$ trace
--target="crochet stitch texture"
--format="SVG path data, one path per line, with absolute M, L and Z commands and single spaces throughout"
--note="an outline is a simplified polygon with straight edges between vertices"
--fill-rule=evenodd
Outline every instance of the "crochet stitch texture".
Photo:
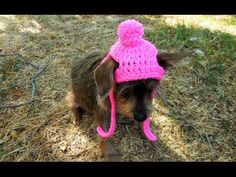
M 118 41 L 112 46 L 107 56 L 104 60 L 110 57 L 119 63 L 119 67 L 115 70 L 115 82 L 118 83 L 151 78 L 161 80 L 165 73 L 164 69 L 158 64 L 157 59 L 158 50 L 156 48 L 153 44 L 143 38 L 144 32 L 143 25 L 135 20 L 126 20 L 119 25 L 117 32 L 118 37 Z

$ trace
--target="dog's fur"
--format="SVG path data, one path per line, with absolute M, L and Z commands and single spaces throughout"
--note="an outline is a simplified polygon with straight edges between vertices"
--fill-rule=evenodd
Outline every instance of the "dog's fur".
M 150 79 L 128 82 L 119 84 L 115 84 L 113 74 L 118 65 L 118 63 L 111 59 L 101 64 L 100 63 L 102 59 L 106 56 L 106 53 L 96 52 L 88 56 L 75 62 L 72 67 L 71 77 L 72 81 L 72 90 L 68 93 L 66 98 L 69 106 L 72 112 L 72 120 L 74 124 L 79 122 L 85 113 L 86 113 L 94 117 L 98 125 L 102 127 L 106 130 L 105 124 L 105 120 L 110 117 L 110 104 L 108 94 L 111 88 L 114 90 L 117 107 L 117 113 L 127 118 L 136 120 L 136 121 L 140 122 L 144 121 L 147 116 L 151 114 L 152 108 L 152 102 L 150 97 L 151 91 L 156 89 L 160 83 L 156 80 Z M 157 56 L 159 64 L 166 70 L 191 53 L 192 52 L 182 53 L 175 53 L 159 52 L 158 56 Z M 115 158 L 118 154 L 107 139 L 99 138 L 100 146 L 103 155 L 108 159 Z

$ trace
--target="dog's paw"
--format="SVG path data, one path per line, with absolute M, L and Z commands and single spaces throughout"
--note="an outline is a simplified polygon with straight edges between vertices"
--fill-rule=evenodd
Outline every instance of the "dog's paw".
M 122 154 L 113 148 L 113 146 L 109 143 L 107 143 L 106 149 L 103 149 L 102 154 L 103 158 L 104 156 L 104 161 L 120 161 L 122 156 Z
M 77 116 L 73 115 L 71 120 L 73 125 L 75 125 L 75 126 L 79 125 L 81 118 Z
M 122 161 L 122 154 L 119 152 L 115 150 L 113 151 L 107 152 L 104 156 L 104 161 Z

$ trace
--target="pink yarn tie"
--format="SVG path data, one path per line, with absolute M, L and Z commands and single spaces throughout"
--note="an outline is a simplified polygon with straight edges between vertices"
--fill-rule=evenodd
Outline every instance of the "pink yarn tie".
M 145 121 L 141 123 L 141 127 L 143 132 L 147 139 L 149 139 L 151 141 L 156 141 L 157 139 L 157 137 L 151 132 L 150 125 L 150 119 L 148 116 Z
M 146 137 L 147 138 L 151 141 L 156 141 L 157 139 L 157 137 L 151 132 L 150 125 L 150 119 L 148 116 L 145 121 L 141 123 L 141 128 L 143 132 Z M 151 94 L 151 99 L 153 99 L 157 94 L 155 93 L 157 92 L 153 90 Z
M 109 95 L 109 97 L 111 105 L 111 118 L 110 127 L 108 131 L 109 132 L 105 132 L 102 128 L 103 127 L 97 127 L 97 131 L 99 135 L 103 138 L 108 138 L 112 136 L 114 134 L 116 126 L 116 117 L 115 119 L 116 113 L 116 106 L 114 97 L 114 93 L 113 90 L 110 90 Z M 143 132 L 147 139 L 149 139 L 151 141 L 156 141 L 157 139 L 157 137 L 151 132 L 150 125 L 150 119 L 148 116 L 145 121 L 141 123 L 141 127 Z M 155 94 L 155 92 L 153 92 L 151 96 L 153 98 Z
M 106 132 L 102 129 L 103 128 L 99 126 L 98 128 L 97 126 L 97 131 L 100 136 L 104 138 L 108 138 L 112 136 L 114 134 L 116 126 L 116 117 L 115 119 L 116 113 L 116 109 L 115 111 L 116 105 L 114 97 L 113 89 L 111 89 L 109 93 L 109 97 L 111 105 L 111 118 L 110 127 L 108 132 Z

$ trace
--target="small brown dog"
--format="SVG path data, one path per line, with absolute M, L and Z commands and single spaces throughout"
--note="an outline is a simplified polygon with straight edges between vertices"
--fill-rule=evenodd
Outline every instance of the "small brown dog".
M 72 120 L 75 125 L 81 120 L 82 116 L 86 113 L 94 117 L 98 125 L 102 127 L 106 131 L 105 123 L 106 119 L 110 117 L 110 107 L 111 107 L 108 96 L 109 89 L 113 88 L 117 105 L 117 113 L 124 117 L 141 122 L 149 115 L 151 114 L 153 106 L 150 97 L 151 92 L 153 89 L 157 89 L 158 85 L 160 84 L 158 80 L 148 79 L 117 84 L 114 81 L 113 74 L 118 65 L 114 60 L 108 60 L 100 65 L 102 59 L 107 55 L 104 53 L 96 52 L 84 58 L 76 61 L 75 62 L 72 67 L 71 77 L 72 81 L 72 90 L 67 95 L 67 101 L 72 113 Z M 176 53 L 159 52 L 157 58 L 160 65 L 166 70 L 173 66 L 182 59 L 190 55 L 192 51 L 188 52 Z M 119 154 L 111 145 L 108 139 L 99 138 L 100 147 L 103 155 L 106 159 L 115 159 Z

